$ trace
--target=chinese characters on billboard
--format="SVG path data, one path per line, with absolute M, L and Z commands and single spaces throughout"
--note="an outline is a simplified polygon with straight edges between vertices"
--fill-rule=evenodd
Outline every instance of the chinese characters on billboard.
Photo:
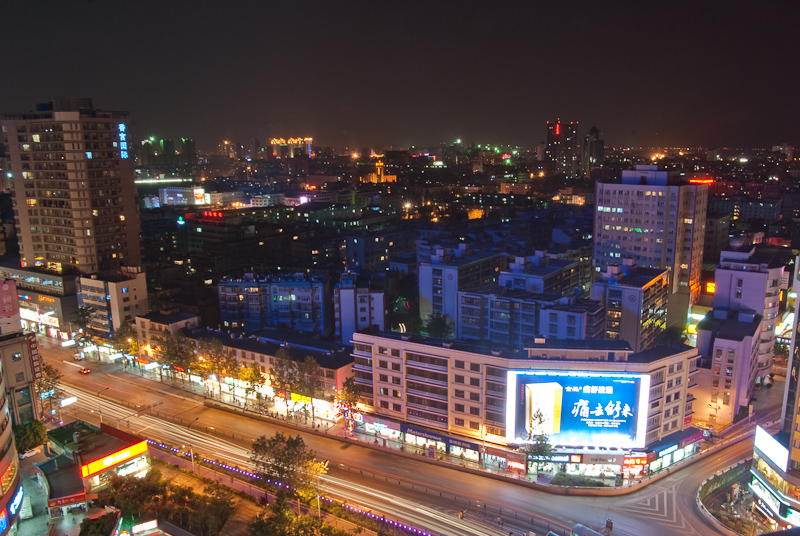
M 591 445 L 624 448 L 640 448 L 645 446 L 646 416 L 650 379 L 647 374 L 624 374 L 578 371 L 509 371 L 507 389 L 507 440 L 511 443 L 524 443 L 543 433 L 549 435 L 549 442 L 554 445 L 587 446 Z

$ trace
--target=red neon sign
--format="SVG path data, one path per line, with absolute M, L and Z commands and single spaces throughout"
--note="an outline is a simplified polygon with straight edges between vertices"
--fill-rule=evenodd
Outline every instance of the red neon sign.
M 623 465 L 628 466 L 642 466 L 648 464 L 647 456 L 625 456 L 623 461 Z
M 692 184 L 710 184 L 714 182 L 713 179 L 691 179 L 690 182 Z
M 202 216 L 209 217 L 214 217 L 219 218 L 223 217 L 223 213 L 222 212 L 210 211 L 204 211 Z
M 145 440 L 98 460 L 89 463 L 81 467 L 81 473 L 84 478 L 102 471 L 121 462 L 129 459 L 148 450 L 147 441 Z
M 555 128 L 555 135 L 560 135 L 560 123 L 556 123 Z

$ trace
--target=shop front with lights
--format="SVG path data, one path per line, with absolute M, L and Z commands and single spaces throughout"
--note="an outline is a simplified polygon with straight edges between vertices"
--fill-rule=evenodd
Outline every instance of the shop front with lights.
M 750 471 L 753 477 L 749 486 L 756 498 L 753 505 L 754 510 L 764 516 L 775 530 L 780 530 L 800 526 L 800 480 L 787 474 L 789 462 L 789 450 L 778 438 L 771 435 L 759 426 L 756 430 L 754 445 L 753 459 Z
M 402 441 L 403 434 L 400 424 L 386 419 L 377 417 L 370 415 L 363 415 L 363 429 L 365 433 L 374 435 L 377 440 L 385 442 L 387 440 Z
M 648 459 L 651 460 L 647 468 L 649 472 L 657 472 L 668 468 L 699 451 L 700 443 L 703 439 L 703 430 L 691 427 L 678 433 L 669 435 L 666 439 L 649 446 Z
M 17 535 L 19 516 L 24 496 L 24 492 L 21 484 L 18 478 L 12 489 L 13 493 L 4 496 L 4 504 L 0 504 L 0 536 L 13 536 Z
M 463 439 L 451 437 L 441 433 L 428 430 L 415 426 L 401 425 L 401 430 L 405 447 L 413 452 L 417 451 L 422 454 L 429 457 L 436 457 L 445 454 L 461 457 L 466 460 L 479 461 L 481 457 L 481 445 Z
M 113 476 L 134 476 L 140 478 L 146 475 L 151 466 L 147 441 L 102 423 L 99 428 L 82 421 L 75 421 L 48 432 L 51 451 L 57 456 L 35 467 L 40 484 L 48 492 L 48 507 L 50 518 L 55 519 L 78 510 L 87 511 L 91 500 L 97 497 L 97 493 L 108 486 Z
M 614 452 L 610 451 L 599 451 L 589 448 L 576 450 L 564 450 L 558 449 L 549 457 L 528 456 L 528 473 L 537 474 L 541 473 L 554 475 L 560 472 L 564 472 L 570 475 L 605 478 L 614 478 L 622 470 L 624 455 L 621 451 Z

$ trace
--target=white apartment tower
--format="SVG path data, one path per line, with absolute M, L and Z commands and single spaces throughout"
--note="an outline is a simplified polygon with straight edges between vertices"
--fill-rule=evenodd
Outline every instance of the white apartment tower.
M 659 170 L 653 165 L 640 165 L 634 170 L 623 171 L 621 183 L 596 183 L 596 200 L 594 264 L 597 272 L 603 272 L 609 264 L 620 263 L 624 259 L 633 259 L 637 266 L 670 270 L 671 274 L 668 325 L 684 325 L 689 307 L 699 298 L 709 179 L 681 179 Z
M 340 282 L 334 287 L 333 294 L 335 335 L 340 338 L 343 344 L 350 344 L 354 332 L 375 325 L 379 330 L 383 331 L 385 327 L 385 314 L 384 293 L 382 285 L 376 285 L 380 281 L 367 278 L 359 279 L 359 274 L 348 269 L 341 276 Z
M 124 266 L 137 266 L 141 264 L 139 221 L 133 177 L 132 154 L 129 150 L 128 114 L 124 112 L 102 111 L 94 108 L 89 98 L 69 98 L 38 105 L 35 111 L 15 114 L 4 114 L 0 119 L 3 137 L 8 148 L 17 233 L 20 244 L 22 267 L 41 266 L 60 271 L 72 268 L 85 274 L 119 269 Z
M 754 246 L 743 244 L 741 240 L 732 240 L 730 246 L 722 251 L 719 264 L 715 273 L 715 288 L 713 304 L 714 309 L 721 308 L 754 313 L 762 316 L 760 332 L 760 342 L 757 356 L 758 364 L 758 375 L 762 378 L 771 372 L 774 351 L 775 329 L 778 322 L 778 313 L 784 268 L 784 263 L 774 258 L 760 258 L 756 256 Z

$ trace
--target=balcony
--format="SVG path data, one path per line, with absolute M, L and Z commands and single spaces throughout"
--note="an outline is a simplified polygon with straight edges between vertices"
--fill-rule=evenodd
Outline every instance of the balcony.
M 446 381 L 441 381 L 420 376 L 415 375 L 407 370 L 406 375 L 407 380 L 411 380 L 416 381 L 430 385 L 435 386 L 444 387 L 448 387 L 449 382 L 445 380 Z

